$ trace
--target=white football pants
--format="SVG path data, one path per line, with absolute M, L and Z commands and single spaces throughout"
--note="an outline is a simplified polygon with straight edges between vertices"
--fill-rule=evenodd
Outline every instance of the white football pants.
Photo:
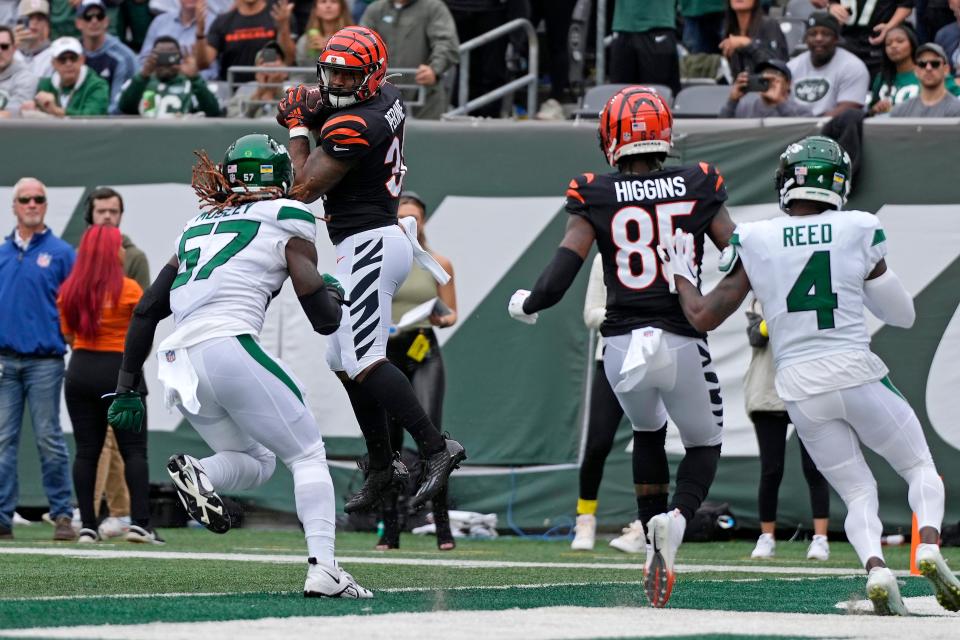
M 720 384 L 712 366 L 712 360 L 705 340 L 663 332 L 662 338 L 671 361 L 668 366 L 648 373 L 637 387 L 627 392 L 614 392 L 635 431 L 656 431 L 663 427 L 669 415 L 677 426 L 685 448 L 721 445 L 723 418 Z M 620 372 L 631 340 L 631 333 L 605 338 L 604 368 L 611 387 L 615 389 L 622 377 Z
M 212 339 L 188 348 L 188 354 L 199 380 L 197 392 L 200 408 L 197 414 L 190 413 L 181 405 L 177 406 L 197 432 L 216 453 L 200 461 L 217 491 L 248 490 L 261 485 L 273 474 L 276 455 L 293 473 L 297 514 L 304 528 L 309 554 L 325 566 L 334 566 L 335 498 L 319 427 L 303 399 L 302 387 L 280 361 L 266 354 L 251 336 Z
M 913 410 L 886 379 L 847 389 L 820 394 L 805 400 L 785 403 L 798 434 L 817 467 L 841 497 L 848 509 L 844 530 L 863 564 L 871 557 L 883 558 L 881 543 L 882 525 L 878 515 L 879 506 L 877 484 L 862 454 L 860 442 L 883 457 L 909 485 L 908 502 L 918 519 L 919 528 L 929 526 L 940 530 L 944 512 L 944 486 L 931 457 L 922 428 Z

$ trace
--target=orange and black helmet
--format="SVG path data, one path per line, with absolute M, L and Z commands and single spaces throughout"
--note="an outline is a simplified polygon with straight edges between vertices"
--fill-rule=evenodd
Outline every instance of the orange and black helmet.
M 631 86 L 623 89 L 613 96 L 606 104 L 600 116 L 598 135 L 602 152 L 610 165 L 614 167 L 623 156 L 652 153 L 668 153 L 672 147 L 672 132 L 673 116 L 665 101 L 656 91 L 648 87 L 638 86 Z
M 387 69 L 387 47 L 379 34 L 370 28 L 359 26 L 350 26 L 339 30 L 330 38 L 320 54 L 317 62 L 318 84 L 323 94 L 324 102 L 335 108 L 342 108 L 368 99 L 376 95 L 385 80 Z M 362 80 L 356 87 L 347 90 L 330 87 L 328 72 L 333 69 L 361 73 Z

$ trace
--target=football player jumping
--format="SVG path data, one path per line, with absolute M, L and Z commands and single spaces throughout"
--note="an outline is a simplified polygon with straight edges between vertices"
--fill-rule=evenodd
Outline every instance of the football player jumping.
M 435 260 L 418 245 L 414 227 L 398 225 L 397 212 L 405 170 L 403 148 L 406 109 L 399 90 L 386 81 L 387 49 L 379 34 L 366 27 L 345 27 L 332 36 L 318 58 L 318 87 L 294 87 L 280 104 L 278 120 L 290 130 L 290 151 L 295 169 L 297 197 L 311 203 L 322 196 L 329 235 L 336 248 L 337 262 L 335 274 L 346 289 L 349 309 L 329 343 L 326 360 L 345 385 L 369 452 L 369 473 L 360 491 L 345 504 L 345 512 L 368 510 L 377 505 L 387 487 L 407 474 L 400 460 L 394 460 L 387 425 L 387 413 L 412 435 L 425 459 L 425 475 L 410 505 L 422 505 L 446 485 L 450 474 L 466 456 L 462 445 L 441 435 L 422 408 L 407 377 L 386 358 L 392 296 L 408 274 L 414 257 L 443 284 L 450 278 Z M 317 146 L 311 153 L 309 135 L 313 135 Z
M 640 549 L 647 547 L 646 591 L 653 606 L 665 606 L 674 582 L 673 562 L 686 526 L 708 493 L 719 461 L 722 436 L 721 390 L 704 334 L 688 323 L 670 284 L 672 277 L 655 252 L 659 239 L 671 237 L 677 228 L 694 234 L 697 270 L 706 234 L 719 249 L 725 249 L 734 226 L 723 204 L 727 197 L 723 178 L 715 167 L 705 163 L 675 167 L 661 166 L 672 146 L 672 113 L 660 96 L 651 89 L 635 86 L 623 89 L 606 104 L 599 121 L 600 148 L 615 172 L 598 175 L 587 173 L 572 180 L 566 193 L 567 228 L 556 254 L 531 291 L 518 290 L 509 301 L 510 316 L 533 325 L 539 311 L 555 305 L 569 287 L 596 240 L 602 259 L 607 296 L 606 317 L 600 329 L 605 341 L 604 364 L 607 377 L 634 430 L 634 448 L 644 458 L 634 465 L 639 520 L 631 524 Z M 674 494 L 668 506 L 669 471 L 664 447 L 668 415 L 676 422 L 686 453 L 678 469 Z
M 775 387 L 813 461 L 848 506 L 844 529 L 868 574 L 867 593 L 878 615 L 907 615 L 895 577 L 883 562 L 877 485 L 860 449 L 860 442 L 882 456 L 909 485 L 908 503 L 918 517 L 920 540 L 916 564 L 933 585 L 939 604 L 952 611 L 960 610 L 960 583 L 946 565 L 938 544 L 944 509 L 944 489 L 916 415 L 887 377 L 888 367 L 869 350 L 870 339 L 864 319 L 864 306 L 885 323 L 908 329 L 915 319 L 913 300 L 886 263 L 887 241 L 878 217 L 861 211 L 841 211 L 850 191 L 851 159 L 835 141 L 822 137 L 810 137 L 789 146 L 781 156 L 776 179 L 781 209 L 789 216 L 738 225 L 731 242 L 739 258 L 725 278 L 706 296 L 700 295 L 692 266 L 693 238 L 683 233 L 664 241 L 685 315 L 699 331 L 710 331 L 738 308 L 751 287 L 764 309 L 776 366 Z
M 183 453 L 171 457 L 167 469 L 188 514 L 214 532 L 225 533 L 232 521 L 217 491 L 249 490 L 269 480 L 278 456 L 292 471 L 297 513 L 303 526 L 310 558 L 303 595 L 368 599 L 373 595 L 338 566 L 334 558 L 335 498 L 319 427 L 303 398 L 303 389 L 283 363 L 267 354 L 257 342 L 269 302 L 289 276 L 304 311 L 317 332 L 326 335 L 336 331 L 341 316 L 342 290 L 334 278 L 318 274 L 314 216 L 303 203 L 286 198 L 293 181 L 291 162 L 285 148 L 263 134 L 241 137 L 228 148 L 222 165 L 216 168 L 203 153 L 194 173 L 194 187 L 208 209 L 188 221 L 176 242 L 177 251 L 136 306 L 127 334 L 116 394 L 108 412 L 108 420 L 115 429 L 141 429 L 144 409 L 141 394 L 142 367 L 152 346 L 157 323 L 173 313 L 176 330 L 158 345 L 159 374 L 168 403 L 175 405 L 215 453 L 201 461 Z

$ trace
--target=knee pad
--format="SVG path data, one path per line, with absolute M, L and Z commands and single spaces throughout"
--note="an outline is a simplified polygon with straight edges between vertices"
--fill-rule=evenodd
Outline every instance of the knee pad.
M 324 447 L 321 445 L 293 461 L 291 461 L 288 465 L 294 478 L 295 485 L 313 484 L 316 483 L 332 484 L 326 459 Z

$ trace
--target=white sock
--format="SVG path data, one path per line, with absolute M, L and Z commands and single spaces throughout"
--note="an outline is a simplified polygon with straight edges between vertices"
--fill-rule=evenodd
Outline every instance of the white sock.
M 315 558 L 320 565 L 332 568 L 335 564 L 335 499 L 333 486 L 325 456 L 325 451 L 321 448 L 310 455 L 289 464 L 294 479 L 295 497 L 298 517 L 303 525 L 309 556 Z

